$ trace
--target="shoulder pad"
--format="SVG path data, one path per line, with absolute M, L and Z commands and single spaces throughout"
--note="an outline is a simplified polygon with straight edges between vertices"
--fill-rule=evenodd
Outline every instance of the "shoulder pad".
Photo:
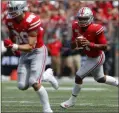
M 36 28 L 40 25 L 41 25 L 41 22 L 40 17 L 33 14 L 31 14 L 26 18 L 26 22 L 27 22 L 29 27 L 28 30 L 32 30 Z
M 104 32 L 104 27 L 102 25 L 98 24 L 93 24 L 93 26 L 95 30 L 96 35 L 98 35 L 103 32 Z

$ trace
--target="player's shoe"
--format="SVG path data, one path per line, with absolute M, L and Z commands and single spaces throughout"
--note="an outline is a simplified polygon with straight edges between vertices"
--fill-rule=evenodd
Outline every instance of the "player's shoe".
M 47 109 L 43 110 L 43 113 L 52 113 L 54 112 L 50 109 Z
M 48 79 L 47 81 L 51 83 L 52 87 L 57 90 L 59 88 L 59 84 L 57 80 L 56 79 L 53 74 L 53 70 L 50 68 L 49 68 L 45 71 L 46 75 L 47 73 Z
M 66 108 L 73 107 L 75 104 L 75 102 L 74 102 L 70 99 L 66 101 L 60 104 L 60 105 L 62 108 Z

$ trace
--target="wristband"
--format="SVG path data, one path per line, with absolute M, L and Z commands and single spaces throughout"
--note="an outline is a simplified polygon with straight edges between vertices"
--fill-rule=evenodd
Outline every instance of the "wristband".
M 18 50 L 18 44 L 13 44 L 12 50 L 13 49 L 14 50 Z

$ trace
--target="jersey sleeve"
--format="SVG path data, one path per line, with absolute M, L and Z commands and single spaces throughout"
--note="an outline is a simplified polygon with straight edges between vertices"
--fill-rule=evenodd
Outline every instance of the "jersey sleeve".
M 32 31 L 37 29 L 41 26 L 41 22 L 40 17 L 35 15 L 31 14 L 26 20 L 28 24 L 28 31 Z
M 73 28 L 72 30 L 72 41 L 76 40 L 75 39 L 75 36 Z
M 72 39 L 70 40 L 75 41 L 76 37 L 75 30 L 75 22 L 73 22 L 72 25 Z
M 96 31 L 96 36 L 98 37 L 97 40 L 98 38 L 98 43 L 101 44 L 106 44 L 107 42 L 106 38 L 104 34 L 104 27 L 102 25 L 98 24 L 97 25 L 95 29 Z
M 6 23 L 6 15 L 4 15 L 4 17 L 2 19 L 3 23 L 7 24 Z
M 12 29 L 11 25 L 8 23 L 8 19 L 6 15 L 5 17 L 4 15 L 3 22 L 6 26 L 8 29 Z
M 101 25 L 97 24 L 95 28 L 96 32 L 95 30 L 96 35 L 100 35 L 99 34 L 104 32 L 104 27 Z
M 98 38 L 98 43 L 101 44 L 107 44 L 107 41 L 105 36 L 103 32 L 101 33 L 98 35 L 97 34 Z

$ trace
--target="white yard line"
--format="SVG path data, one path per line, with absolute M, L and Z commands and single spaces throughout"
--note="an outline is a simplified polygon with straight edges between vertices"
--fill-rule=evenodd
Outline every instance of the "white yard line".
M 8 96 L 10 97 L 6 96 L 2 96 L 2 99 L 12 99 L 19 98 L 19 94 L 18 96 L 12 97 Z M 55 94 L 55 97 L 49 97 L 53 99 L 54 98 L 60 98 L 61 97 L 62 99 L 62 96 L 57 95 L 57 97 Z M 109 96 L 109 98 L 115 98 L 115 96 Z M 34 96 L 30 96 L 29 94 L 29 98 L 34 98 Z M 66 95 L 63 96 L 65 99 L 67 96 L 68 95 L 64 96 Z M 82 98 L 86 97 L 82 95 Z M 23 99 L 22 96 L 21 98 Z M 117 96 L 118 98 L 118 95 Z
M 4 106 L 41 106 L 40 101 L 35 102 L 31 101 L 2 101 L 2 105 L 4 102 Z M 76 104 L 76 106 L 97 106 L 95 104 L 91 103 L 83 103 L 79 104 Z M 112 104 L 114 105 L 110 104 L 108 105 L 102 104 L 98 104 L 98 106 L 102 107 L 100 106 L 114 107 L 118 107 L 118 103 L 117 105 L 115 104 L 116 105 Z M 51 101 L 51 105 L 54 106 L 60 106 L 60 103 L 52 103 Z M 10 103 L 15 103 L 11 105 Z M 16 105 L 16 103 L 18 104 L 20 105 Z
M 107 88 L 82 88 L 83 91 L 102 91 L 109 90 Z M 61 87 L 57 90 L 64 91 L 71 91 L 72 89 L 72 87 Z M 14 86 L 8 86 L 3 89 L 12 90 L 18 90 L 18 88 Z M 55 90 L 51 87 L 45 87 L 47 91 L 48 89 L 50 91 L 51 90 Z M 27 89 L 30 90 L 34 90 L 31 88 Z
M 63 77 L 61 79 L 57 79 L 59 81 L 59 83 L 74 83 L 75 80 L 75 77 L 71 78 L 70 77 Z M 87 77 L 84 79 L 84 82 L 91 82 L 91 83 L 96 83 L 96 82 L 93 77 Z M 4 81 L 4 80 L 2 81 L 3 83 L 13 83 L 14 84 L 14 83 L 17 83 L 17 81 L 10 81 L 10 80 L 6 80 Z M 119 77 L 118 77 L 117 76 L 114 78 L 119 79 Z M 1 79 L 2 77 L 6 77 L 6 76 L 2 76 Z M 8 78 L 8 77 L 7 77 Z

